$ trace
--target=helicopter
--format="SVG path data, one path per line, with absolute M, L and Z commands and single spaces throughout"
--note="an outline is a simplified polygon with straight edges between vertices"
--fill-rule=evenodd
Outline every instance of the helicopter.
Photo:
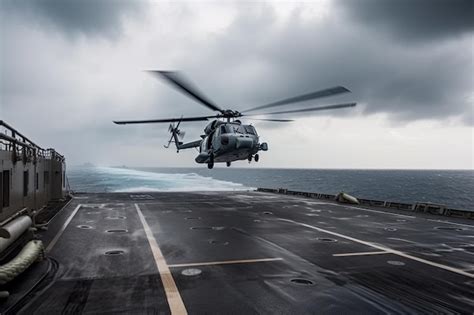
M 255 116 L 279 115 L 354 107 L 357 103 L 346 103 L 299 109 L 260 113 L 247 113 L 285 105 L 351 92 L 343 86 L 337 86 L 289 98 L 241 111 L 229 109 L 223 109 L 211 101 L 186 80 L 181 73 L 174 71 L 147 70 L 153 75 L 164 80 L 176 89 L 206 107 L 219 113 L 207 116 L 173 118 L 165 119 L 112 121 L 116 124 L 122 125 L 129 124 L 170 123 L 169 130 L 171 136 L 165 148 L 169 147 L 172 142 L 176 145 L 177 152 L 184 149 L 198 148 L 199 153 L 195 160 L 199 164 L 207 164 L 209 170 L 213 168 L 215 163 L 225 162 L 228 168 L 232 162 L 240 160 L 259 161 L 259 151 L 268 151 L 268 143 L 260 143 L 258 134 L 254 126 L 242 123 L 241 117 L 254 120 L 276 122 L 293 122 L 289 119 L 253 118 Z M 207 121 L 213 119 L 205 128 L 201 139 L 185 143 L 181 142 L 185 133 L 179 129 L 181 122 Z

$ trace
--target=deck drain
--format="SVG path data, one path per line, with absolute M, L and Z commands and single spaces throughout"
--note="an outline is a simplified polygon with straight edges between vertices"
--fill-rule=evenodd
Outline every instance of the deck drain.
M 225 246 L 229 244 L 229 242 L 225 241 L 214 240 L 210 240 L 209 243 L 213 245 L 221 245 Z
M 298 278 L 293 279 L 289 280 L 293 283 L 294 283 L 298 285 L 311 285 L 315 284 L 311 281 L 306 279 Z
M 405 265 L 405 263 L 401 261 L 393 261 L 389 260 L 391 261 L 387 261 L 387 263 L 393 265 L 397 266 L 401 266 Z
M 263 214 L 268 215 L 272 215 L 273 213 L 268 211 L 264 211 L 266 212 L 263 212 Z
M 328 238 L 316 238 L 316 240 L 324 242 L 337 242 L 337 241 L 336 239 Z
M 185 220 L 199 220 L 202 218 L 200 217 L 186 217 Z
M 92 229 L 92 226 L 86 225 L 78 225 L 77 227 L 81 229 Z
M 433 229 L 442 230 L 459 231 L 465 230 L 464 228 L 456 227 L 444 226 L 440 226 L 442 227 L 436 227 Z
M 197 276 L 201 274 L 203 272 L 199 269 L 195 268 L 187 268 L 189 269 L 184 269 L 181 273 L 182 275 L 187 276 Z
M 392 231 L 397 231 L 397 228 L 389 227 L 385 228 L 384 229 L 384 230 L 394 232 Z
M 111 251 L 107 251 L 106 250 L 105 255 L 112 256 L 120 255 L 124 254 L 124 251 L 120 250 L 109 250 Z
M 126 219 L 126 216 L 109 216 L 107 217 L 106 218 L 106 219 L 110 219 L 114 220 L 118 219 L 122 220 Z
M 110 230 L 106 230 L 107 233 L 126 233 L 129 231 L 125 229 L 112 229 Z

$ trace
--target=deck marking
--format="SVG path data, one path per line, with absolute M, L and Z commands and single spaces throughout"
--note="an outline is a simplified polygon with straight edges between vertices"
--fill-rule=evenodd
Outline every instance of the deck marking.
M 384 254 L 391 254 L 390 252 L 384 251 L 375 251 L 371 252 L 360 252 L 348 253 L 334 254 L 331 256 L 338 257 L 355 256 L 375 255 Z
M 152 232 L 141 211 L 140 207 L 136 203 L 134 204 L 148 240 L 151 250 L 162 281 L 168 303 L 172 314 L 187 314 L 187 312 L 172 275 L 164 257 Z
M 474 225 L 464 224 L 456 223 L 448 221 L 439 220 L 431 219 L 426 219 L 429 221 L 440 223 L 452 224 L 454 225 L 463 226 L 471 228 L 474 228 Z
M 69 224 L 75 215 L 82 205 L 83 204 L 78 204 L 76 207 L 64 223 L 59 230 L 55 236 L 48 245 L 46 249 L 45 250 L 46 252 L 50 252 L 50 251 L 54 246 L 57 242 L 66 228 Z
M 335 205 L 346 208 L 350 208 L 360 210 L 369 212 L 373 212 L 377 213 L 394 215 L 396 216 L 408 218 L 418 218 L 414 216 L 413 216 L 394 213 L 387 211 L 380 211 L 371 209 L 367 209 L 353 206 L 349 206 L 345 205 L 333 204 Z
M 263 258 L 261 259 L 257 259 L 237 260 L 219 261 L 205 262 L 191 263 L 175 264 L 171 264 L 167 267 L 174 268 L 182 267 L 201 266 L 218 265 L 233 264 L 254 263 L 263 262 L 276 261 L 280 261 L 284 259 L 282 258 Z
M 355 242 L 362 244 L 384 251 L 409 259 L 435 267 L 456 273 L 470 278 L 474 278 L 474 274 L 471 274 L 460 269 L 448 266 L 413 256 L 409 254 L 383 246 L 379 245 L 369 242 L 357 239 L 353 237 L 347 236 L 342 234 L 327 230 L 314 226 L 292 220 L 288 219 L 284 219 L 280 218 L 279 220 L 292 223 L 312 229 L 325 233 L 329 234 Z

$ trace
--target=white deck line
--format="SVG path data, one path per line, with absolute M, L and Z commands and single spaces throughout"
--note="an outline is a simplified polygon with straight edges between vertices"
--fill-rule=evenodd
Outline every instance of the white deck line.
M 348 253 L 334 254 L 331 256 L 338 257 L 357 256 L 373 255 L 386 254 L 391 254 L 390 252 L 384 251 L 375 251 L 371 252 L 358 252 Z
M 190 263 L 176 264 L 172 264 L 168 265 L 168 267 L 173 268 L 181 267 L 202 266 L 218 265 L 233 264 L 254 263 L 262 262 L 277 261 L 283 260 L 283 258 L 264 258 L 260 259 L 254 259 L 238 260 L 218 261 L 206 262 Z
M 73 218 L 82 205 L 83 204 L 80 204 L 76 206 L 76 207 L 63 224 L 55 236 L 48 245 L 45 250 L 46 252 L 50 252 L 51 250 L 55 245 Z
M 292 223 L 312 229 L 335 236 L 349 240 L 378 249 L 384 251 L 412 260 L 435 267 L 442 269 L 465 276 L 470 278 L 474 278 L 474 275 L 457 268 L 430 261 L 425 259 L 419 258 L 403 252 L 386 247 L 345 235 L 331 231 L 307 224 L 288 219 L 284 219 L 280 218 L 279 220 Z
M 187 311 L 172 275 L 164 257 L 154 236 L 149 226 L 144 217 L 140 208 L 137 203 L 134 204 L 148 240 L 152 253 L 162 281 L 168 303 L 172 314 L 179 315 L 183 314 L 187 314 Z
M 442 223 L 455 225 L 467 227 L 472 228 L 474 228 L 474 225 L 465 224 L 457 223 L 452 222 L 448 221 L 433 219 L 426 219 L 429 221 L 438 223 Z
M 332 204 L 335 205 L 346 208 L 350 208 L 364 211 L 378 213 L 391 215 L 408 218 L 418 218 L 415 216 L 405 215 L 391 212 L 389 211 L 381 211 L 370 209 L 362 208 L 354 206 L 343 205 L 339 204 Z

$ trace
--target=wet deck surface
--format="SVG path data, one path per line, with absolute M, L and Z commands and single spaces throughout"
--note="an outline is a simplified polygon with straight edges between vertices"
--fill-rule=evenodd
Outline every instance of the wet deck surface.
M 472 221 L 448 219 L 435 216 L 361 208 L 298 197 L 252 192 L 206 192 L 202 193 L 152 193 L 79 195 L 51 223 L 48 231 L 41 235 L 51 257 L 59 266 L 54 280 L 22 308 L 24 314 L 79 313 L 180 313 L 201 314 L 348 313 L 445 313 L 449 312 L 472 313 L 474 309 L 474 227 Z

